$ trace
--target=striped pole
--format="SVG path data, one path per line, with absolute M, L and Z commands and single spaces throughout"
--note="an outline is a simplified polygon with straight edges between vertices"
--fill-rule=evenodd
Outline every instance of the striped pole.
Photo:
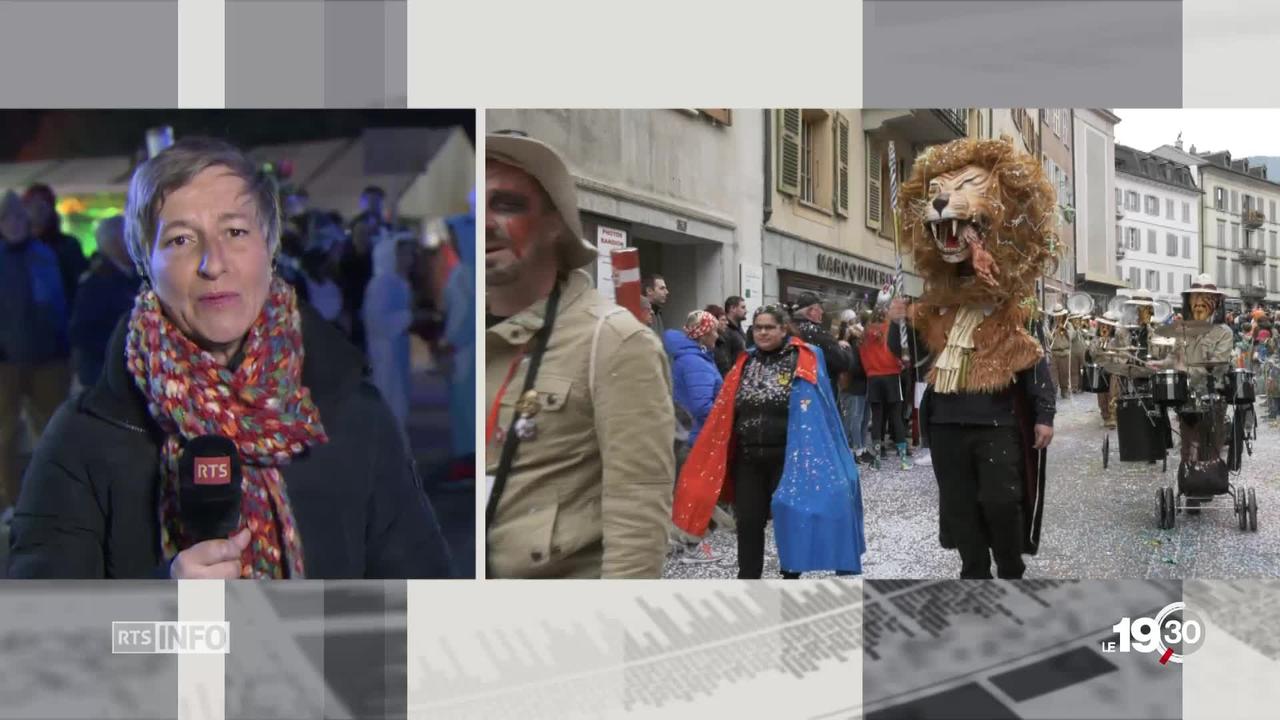
M 627 309 L 644 324 L 649 325 L 649 320 L 642 305 L 641 278 L 639 266 L 639 250 L 635 248 L 616 249 L 611 253 L 616 302 Z
M 898 204 L 898 186 L 897 167 L 895 143 L 891 140 L 888 144 L 889 186 L 891 205 L 894 227 L 894 238 L 896 261 L 895 274 L 892 291 L 894 296 L 902 295 L 904 286 L 902 254 L 900 247 L 900 214 Z

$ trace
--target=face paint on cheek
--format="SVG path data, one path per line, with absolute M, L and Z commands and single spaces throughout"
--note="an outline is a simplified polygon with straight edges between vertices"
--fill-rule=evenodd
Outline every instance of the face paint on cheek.
M 522 259 L 527 255 L 533 231 L 533 220 L 528 214 L 506 219 L 499 222 L 501 231 L 510 239 L 511 251 L 518 259 Z

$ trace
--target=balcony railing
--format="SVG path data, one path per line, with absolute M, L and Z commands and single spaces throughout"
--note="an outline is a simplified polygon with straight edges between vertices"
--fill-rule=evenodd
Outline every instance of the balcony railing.
M 1243 224 L 1249 228 L 1257 228 L 1262 226 L 1265 222 L 1265 214 L 1259 210 L 1253 209 L 1246 209 L 1242 215 Z
M 961 137 L 967 135 L 967 119 L 968 113 L 967 109 L 938 109 L 937 112 L 942 115 L 943 119 L 954 128 Z
M 1262 248 L 1245 247 L 1239 250 L 1239 258 L 1242 263 L 1261 264 L 1266 263 L 1266 251 Z
M 1264 283 L 1246 283 L 1239 288 L 1242 298 L 1255 298 L 1259 299 L 1264 298 L 1267 294 L 1267 289 Z
M 1124 246 L 1117 246 L 1116 251 L 1116 256 L 1117 260 L 1126 258 L 1127 251 Z
M 1117 205 L 1116 207 L 1115 216 L 1117 220 L 1122 220 L 1125 216 L 1125 212 L 1123 206 Z

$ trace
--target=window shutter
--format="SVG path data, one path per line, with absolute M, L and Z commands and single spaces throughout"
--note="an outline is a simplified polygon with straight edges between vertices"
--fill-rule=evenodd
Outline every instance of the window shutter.
M 777 188 L 780 193 L 794 196 L 799 194 L 801 141 L 801 109 L 781 109 L 776 111 L 778 155 L 777 160 Z
M 847 217 L 849 213 L 850 183 L 849 163 L 850 153 L 850 127 L 848 119 L 842 114 L 836 113 L 836 176 L 835 180 L 836 194 L 835 210 L 840 216 Z
M 868 135 L 866 145 L 866 223 L 867 227 L 878 230 L 882 227 L 881 157 L 878 144 Z

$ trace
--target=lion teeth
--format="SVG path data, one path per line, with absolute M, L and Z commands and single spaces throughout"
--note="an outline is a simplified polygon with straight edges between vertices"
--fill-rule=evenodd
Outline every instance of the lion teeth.
M 952 221 L 952 229 L 951 234 L 954 236 L 958 236 L 958 220 L 954 219 Z

